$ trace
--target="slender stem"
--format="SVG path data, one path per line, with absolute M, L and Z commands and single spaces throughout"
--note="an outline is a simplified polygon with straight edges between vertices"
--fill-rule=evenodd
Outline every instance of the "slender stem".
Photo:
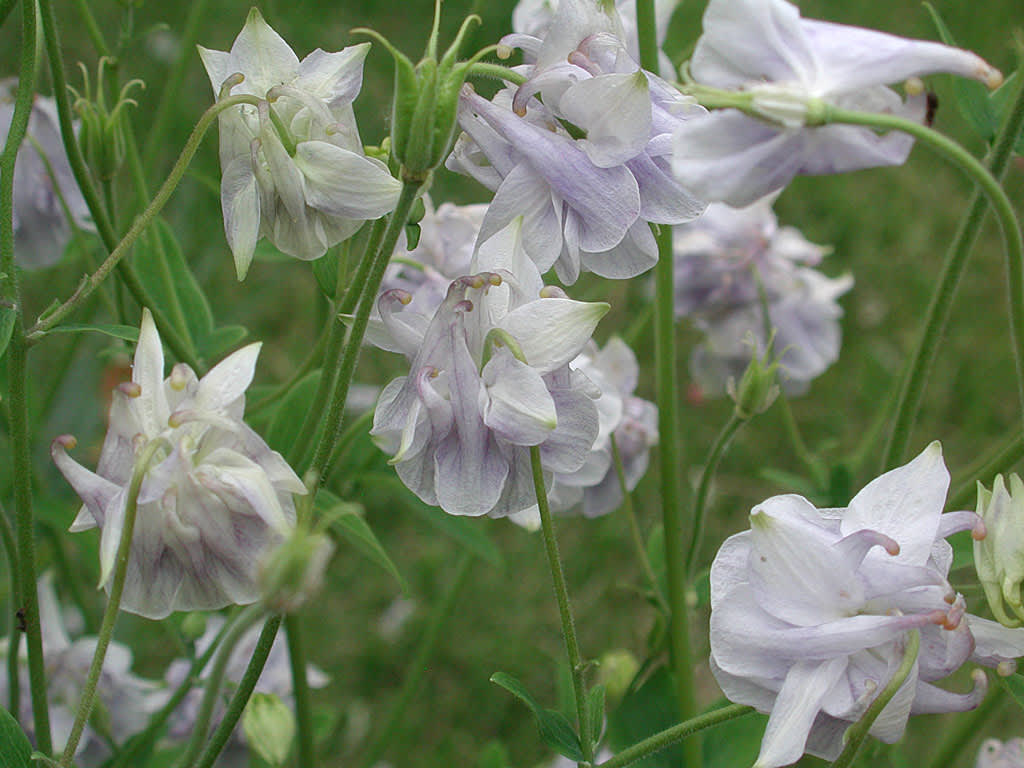
M 15 311 L 15 323 L 7 354 L 9 439 L 11 444 L 18 559 L 20 595 L 18 617 L 26 633 L 33 719 L 38 749 L 48 755 L 53 751 L 46 697 L 46 674 L 43 655 L 36 578 L 31 453 L 28 430 L 27 374 L 27 351 L 24 334 L 24 313 L 17 267 L 14 260 L 13 201 L 13 178 L 17 154 L 26 134 L 35 88 L 36 60 L 36 6 L 34 0 L 23 0 L 22 5 L 21 55 L 18 88 L 10 124 L 0 160 L 0 273 L 0 287 L 5 303 Z
M 985 699 L 975 710 L 965 713 L 959 713 L 945 731 L 945 736 L 927 764 L 931 768 L 947 768 L 955 763 L 957 757 L 975 736 L 993 713 L 1001 706 L 1005 699 L 1005 687 L 999 686 L 991 690 Z
M 824 484 L 828 480 L 827 471 L 820 459 L 811 452 L 807 446 L 794 415 L 788 398 L 782 393 L 777 399 L 783 418 L 785 428 L 797 456 L 801 461 L 812 473 L 819 484 Z
M 233 650 L 247 630 L 265 615 L 265 608 L 257 603 L 246 608 L 225 636 L 220 645 L 209 676 L 206 680 L 203 698 L 192 729 L 192 734 L 185 750 L 177 764 L 182 768 L 186 768 L 194 763 L 201 750 L 209 729 L 215 706 Z
M 20 688 L 19 657 L 21 634 L 18 622 L 18 606 L 20 602 L 19 596 L 21 592 L 18 567 L 18 556 L 14 533 L 5 509 L 0 508 L 0 536 L 2 534 L 7 566 L 10 590 L 10 611 L 7 656 L 8 712 L 17 719 L 20 719 Z
M 695 498 L 693 534 L 688 548 L 686 560 L 686 573 L 692 578 L 702 541 L 706 517 L 707 502 L 712 480 L 722 457 L 739 428 L 749 420 L 741 417 L 734 411 L 729 420 L 720 432 L 710 450 L 702 471 Z
M 966 478 L 951 495 L 946 506 L 951 509 L 963 509 L 974 500 L 978 482 L 991 483 L 995 475 L 1006 471 L 1024 457 L 1024 435 L 1015 432 L 1001 445 L 964 472 L 962 477 Z
M 362 285 L 355 317 L 348 333 L 323 431 L 314 454 L 311 467 L 319 478 L 324 478 L 329 468 L 329 458 L 340 433 L 343 411 L 376 294 L 399 237 L 403 230 L 413 205 L 424 182 L 418 179 L 404 181 L 397 205 L 389 220 L 381 242 L 368 269 L 367 276 Z
M 100 57 L 113 55 L 107 44 L 103 34 L 99 26 L 90 10 L 88 0 L 74 0 L 75 7 L 85 27 L 85 29 L 97 53 Z
M 17 0 L 0 0 L 0 27 L 2 27 L 10 13 L 13 9 L 17 2 Z
M 638 559 L 643 569 L 653 596 L 659 607 L 667 616 L 669 612 L 668 606 L 648 557 L 644 541 L 635 512 L 631 494 L 628 488 L 620 452 L 614 434 L 610 435 L 613 462 L 623 498 L 621 506 L 629 523 L 633 545 Z
M 392 741 L 397 728 L 405 721 L 406 712 L 420 688 L 430 660 L 433 656 L 443 629 L 454 612 L 457 599 L 467 579 L 474 556 L 469 551 L 463 550 L 455 567 L 455 574 L 442 597 L 435 605 L 428 624 L 421 634 L 419 643 L 410 662 L 400 691 L 392 703 L 386 715 L 381 719 L 382 725 L 372 740 L 355 763 L 356 768 L 368 768 L 377 764 Z
M 521 85 L 526 82 L 526 77 L 522 74 L 502 65 L 490 62 L 484 62 L 480 61 L 471 65 L 469 69 L 469 76 L 476 76 L 485 78 L 502 80 L 517 85 Z
M 331 455 L 328 466 L 335 467 L 346 451 L 359 436 L 368 432 L 373 423 L 375 412 L 374 408 L 370 408 L 350 423 L 340 436 Z
M 262 672 L 271 649 L 282 619 L 278 616 L 273 616 L 266 621 L 257 642 L 253 655 L 220 723 L 214 731 L 207 746 L 195 764 L 195 768 L 211 768 L 226 743 L 239 719 L 249 699 Z M 303 766 L 303 768 L 312 768 L 312 766 Z
M 307 673 L 306 655 L 300 621 L 297 614 L 290 614 L 284 620 L 293 689 L 294 705 L 297 729 L 296 736 L 298 765 L 313 767 L 315 763 L 315 756 L 313 739 L 311 696 Z
M 586 764 L 594 764 L 594 747 L 586 703 L 585 669 L 578 644 L 568 591 L 545 487 L 539 446 L 530 446 L 530 454 L 534 485 L 541 522 L 546 551 L 559 609 L 563 633 L 572 676 L 581 746 Z
M 137 511 L 139 491 L 144 478 L 153 460 L 160 451 L 166 450 L 166 441 L 156 438 L 145 446 L 138 457 L 128 488 L 123 525 L 118 545 L 107 604 L 102 619 L 96 646 L 74 721 L 60 761 L 60 767 L 67 768 L 71 765 L 85 726 L 92 712 L 96 698 L 96 690 L 108 647 L 113 635 L 126 578 Z
M 731 704 L 698 716 L 664 730 L 620 752 L 608 760 L 600 764 L 597 768 L 622 768 L 665 748 L 695 733 L 733 719 L 747 715 L 755 711 L 752 707 L 738 704 Z

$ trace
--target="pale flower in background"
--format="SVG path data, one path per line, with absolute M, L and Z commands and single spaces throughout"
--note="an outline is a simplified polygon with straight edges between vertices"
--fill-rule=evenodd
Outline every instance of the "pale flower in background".
M 1001 624 L 1012 627 L 1020 626 L 1024 618 L 1024 604 L 1022 600 L 1022 586 L 1024 582 L 1024 484 L 1017 474 L 1010 474 L 1008 491 L 1002 475 L 997 475 L 990 492 L 979 483 L 977 512 L 985 522 L 988 534 L 983 540 L 974 542 L 974 561 L 979 580 L 993 614 Z M 1009 616 L 1006 611 L 1008 605 L 1016 618 Z
M 75 441 L 67 436 L 56 438 L 51 449 L 54 462 L 85 503 L 70 529 L 74 532 L 100 527 L 101 586 L 109 588 L 124 521 L 129 483 L 138 458 L 152 441 L 162 442 L 141 483 L 133 541 L 121 609 L 150 618 L 162 618 L 176 610 L 208 610 L 256 601 L 260 596 L 257 580 L 258 563 L 294 529 L 295 511 L 292 495 L 307 493 L 304 485 L 280 455 L 242 421 L 244 393 L 252 379 L 260 344 L 251 344 L 229 355 L 200 380 L 189 366 L 178 363 L 165 380 L 163 349 L 150 313 L 144 310 L 131 381 L 114 389 L 108 430 L 95 474 L 69 457 L 65 449 Z
M 1007 739 L 1005 742 L 992 738 L 984 741 L 978 752 L 975 768 L 1024 768 L 1024 739 L 1020 738 Z
M 886 85 L 920 75 L 946 72 L 978 80 L 993 88 L 1002 82 L 1001 74 L 974 53 L 931 42 L 911 40 L 867 29 L 801 18 L 797 6 L 783 0 L 710 0 L 703 18 L 703 30 L 688 68 L 697 84 L 719 89 L 752 92 L 765 121 L 733 109 L 718 110 L 679 125 L 676 131 L 673 168 L 678 179 L 699 198 L 744 206 L 786 185 L 797 174 L 821 175 L 903 163 L 914 145 L 912 136 L 894 131 L 880 135 L 870 128 L 838 124 L 814 127 L 803 125 L 810 100 L 818 99 L 843 109 L 893 114 L 923 123 L 927 104 L 922 92 L 905 101 Z
M 234 256 L 239 280 L 246 276 L 258 238 L 266 237 L 282 252 L 307 261 L 321 257 L 329 248 L 355 234 L 365 220 L 379 218 L 394 209 L 401 186 L 381 161 L 365 156 L 351 105 L 361 89 L 363 62 L 370 44 L 353 45 L 336 53 L 316 49 L 300 61 L 285 41 L 266 23 L 255 7 L 229 52 L 198 48 L 215 94 L 249 94 L 260 100 L 258 106 L 244 104 L 220 113 L 220 148 L 222 205 L 226 236 Z M 245 77 L 239 84 L 224 88 L 237 73 Z

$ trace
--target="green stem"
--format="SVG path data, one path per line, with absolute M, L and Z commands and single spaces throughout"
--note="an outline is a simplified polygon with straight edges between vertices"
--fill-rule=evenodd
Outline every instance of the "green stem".
M 832 765 L 832 768 L 849 768 L 853 763 L 859 749 L 866 738 L 874 722 L 905 681 L 917 660 L 920 643 L 920 632 L 914 628 L 906 635 L 906 645 L 902 661 L 892 677 L 871 703 L 859 720 L 847 729 L 844 739 L 846 745 L 842 752 Z
M 734 411 L 729 420 L 720 432 L 712 446 L 702 471 L 695 498 L 693 533 L 687 552 L 686 561 L 686 575 L 691 579 L 695 570 L 705 527 L 707 504 L 711 483 L 721 459 L 739 428 L 749 420 L 741 417 Z
M 228 706 L 225 715 L 215 730 L 206 748 L 193 768 L 211 768 L 229 738 L 247 703 L 262 672 L 282 619 L 278 616 L 273 616 L 266 621 L 257 642 L 256 647 L 244 674 Z M 301 768 L 312 768 L 312 766 L 304 766 Z
M 997 474 L 1007 471 L 1024 457 L 1024 435 L 1015 432 L 1001 445 L 965 471 L 961 476 L 965 478 L 957 487 L 948 500 L 946 507 L 955 510 L 964 508 L 974 502 L 978 481 L 989 485 Z
M 73 725 L 66 743 L 60 763 L 61 768 L 67 768 L 71 765 L 85 726 L 92 712 L 96 698 L 96 689 L 109 644 L 112 638 L 117 619 L 126 578 L 137 511 L 139 491 L 143 480 L 154 458 L 167 447 L 166 441 L 159 438 L 153 440 L 144 447 L 136 462 L 128 488 L 123 525 L 118 545 L 107 604 L 102 619 L 96 646 Z
M 20 719 L 20 690 L 19 657 L 21 634 L 18 622 L 18 611 L 20 588 L 18 566 L 18 556 L 15 539 L 15 535 L 7 516 L 6 510 L 0 508 L 0 535 L 2 535 L 7 566 L 10 590 L 9 600 L 10 606 L 9 630 L 7 654 L 8 710 L 16 719 Z
M 18 618 L 26 630 L 33 720 L 38 749 L 48 755 L 53 751 L 46 695 L 46 680 L 39 615 L 36 577 L 31 454 L 28 430 L 27 371 L 27 352 L 24 333 L 24 312 L 17 266 L 14 259 L 13 200 L 13 178 L 17 154 L 26 134 L 35 88 L 36 60 L 36 6 L 34 0 L 24 0 L 22 4 L 21 56 L 18 88 L 10 124 L 0 160 L 0 263 L 2 298 L 15 312 L 15 324 L 7 353 L 9 437 L 13 456 L 12 463 L 20 593 Z
M 619 484 L 623 497 L 621 507 L 626 515 L 630 527 L 631 537 L 637 558 L 643 569 L 653 596 L 658 606 L 666 616 L 669 612 L 668 606 L 648 557 L 644 541 L 635 512 L 631 494 L 628 488 L 620 452 L 614 434 L 610 435 L 613 462 Z
M 382 726 L 355 764 L 357 768 L 368 768 L 378 763 L 388 746 L 393 743 L 392 739 L 398 727 L 406 721 L 405 715 L 420 687 L 436 648 L 443 629 L 454 612 L 457 599 L 468 576 L 474 555 L 467 551 L 462 551 L 455 567 L 455 574 L 442 597 L 436 604 L 429 622 L 420 637 L 419 643 L 410 662 L 400 691 L 382 720 Z
M 594 761 L 594 747 L 586 703 L 585 667 L 580 653 L 568 591 L 544 482 L 542 463 L 539 446 L 530 446 L 530 454 L 534 485 L 541 522 L 546 552 L 552 576 L 572 678 L 581 746 L 586 765 L 592 765 Z
M 18 0 L 0 0 L 0 26 L 1 28 L 16 4 Z
M 738 704 L 731 704 L 698 716 L 660 732 L 620 752 L 608 760 L 600 764 L 597 768 L 621 768 L 668 747 L 686 737 L 727 721 L 750 714 L 755 711 L 752 707 Z
M 957 757 L 972 739 L 977 736 L 982 727 L 1005 700 L 1005 688 L 1001 686 L 994 688 L 977 708 L 970 712 L 958 714 L 945 731 L 945 736 L 928 763 L 929 768 L 947 768 L 955 763 Z
M 517 85 L 521 85 L 526 82 L 526 77 L 522 74 L 502 65 L 490 62 L 484 62 L 480 61 L 471 65 L 469 69 L 469 76 L 475 76 L 505 81 Z
M 809 450 L 798 425 L 788 398 L 785 394 L 780 394 L 778 400 L 786 431 L 789 437 L 796 455 L 812 474 L 819 485 L 824 485 L 828 480 L 827 471 L 820 459 Z
M 181 768 L 186 768 L 194 763 L 201 750 L 209 729 L 215 706 L 232 652 L 246 631 L 258 621 L 265 613 L 264 607 L 258 603 L 246 608 L 225 636 L 220 645 L 210 673 L 205 682 L 204 693 L 188 744 L 177 764 Z
M 92 43 L 97 53 L 100 57 L 111 56 L 112 53 L 107 44 L 103 34 L 90 9 L 88 0 L 74 0 L 75 7 L 85 27 L 86 32 Z
M 324 478 L 329 468 L 329 460 L 340 433 L 344 407 L 373 305 L 381 282 L 399 237 L 403 231 L 413 205 L 424 182 L 418 179 L 404 181 L 396 207 L 389 220 L 381 242 L 368 268 L 366 280 L 362 285 L 355 317 L 348 333 L 323 431 L 314 454 L 311 467 L 319 478 Z
M 307 673 L 306 655 L 299 616 L 291 613 L 284 620 L 293 688 L 294 706 L 297 729 L 296 733 L 297 755 L 298 765 L 313 767 L 315 763 L 315 756 L 313 738 L 311 696 Z
M 374 408 L 370 408 L 350 423 L 339 438 L 331 455 L 328 466 L 337 467 L 338 462 L 344 455 L 346 451 L 359 436 L 369 431 L 373 423 L 375 412 Z

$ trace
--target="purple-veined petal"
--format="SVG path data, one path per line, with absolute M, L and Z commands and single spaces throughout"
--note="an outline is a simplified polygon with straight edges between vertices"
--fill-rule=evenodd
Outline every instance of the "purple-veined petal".
M 527 446 L 537 445 L 544 441 L 558 424 L 554 401 L 539 373 L 528 365 L 517 360 L 507 347 L 498 347 L 482 371 L 483 387 L 480 392 L 481 408 L 484 423 L 498 435 L 516 445 Z

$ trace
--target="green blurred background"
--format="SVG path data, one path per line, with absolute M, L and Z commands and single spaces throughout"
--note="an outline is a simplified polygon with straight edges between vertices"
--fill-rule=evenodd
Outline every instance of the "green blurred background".
M 722 538 L 745 527 L 749 507 L 772 493 L 813 492 L 818 502 L 841 504 L 878 471 L 880 447 L 865 440 L 875 424 L 912 342 L 969 189 L 963 177 L 919 146 L 905 167 L 795 181 L 776 204 L 781 223 L 799 227 L 811 241 L 835 246 L 824 270 L 855 275 L 856 287 L 844 297 L 843 346 L 839 361 L 791 406 L 807 443 L 832 470 L 829 488 L 802 488 L 803 475 L 777 406 L 742 431 L 722 465 L 714 491 L 704 557 L 709 562 Z M 538 765 L 548 755 L 524 706 L 487 680 L 499 669 L 519 677 L 546 706 L 556 706 L 563 645 L 541 539 L 503 521 L 477 520 L 504 556 L 503 568 L 476 559 L 414 701 L 383 758 L 401 768 L 473 765 L 487 741 L 501 740 L 515 766 Z M 362 727 L 373 730 L 396 695 L 433 606 L 453 579 L 460 546 L 428 523 L 410 495 L 374 483 L 390 471 L 368 440 L 353 449 L 337 490 L 353 495 L 409 585 L 404 596 L 393 578 L 342 544 L 329 573 L 329 588 L 307 613 L 311 658 L 333 678 L 314 698 L 326 721 L 341 715 L 346 723 L 327 766 L 352 766 Z M 910 451 L 941 439 L 953 477 L 1019 427 L 1008 332 L 1003 258 L 998 231 L 990 222 L 974 251 L 930 385 Z M 194 271 L 208 291 L 218 323 L 240 323 L 264 343 L 256 383 L 283 382 L 310 350 L 326 312 L 307 264 L 290 260 L 257 260 L 244 284 L 237 284 L 220 217 L 216 139 L 211 133 L 165 213 Z M 626 519 L 616 513 L 599 520 L 560 520 L 561 541 L 584 654 L 595 657 L 615 648 L 644 659 L 656 614 L 638 592 L 644 580 L 630 548 Z M 46 447 L 53 434 L 77 433 L 83 464 L 99 450 L 111 366 L 126 359 L 117 343 L 55 339 L 33 352 L 38 429 L 39 503 L 50 531 L 69 524 L 76 506 L 66 485 L 47 463 Z M 266 19 L 302 56 L 317 46 L 332 51 L 357 41 L 347 31 L 355 26 L 372 26 L 415 60 L 430 29 L 431 3 L 390 0 L 269 0 L 260 7 Z M 144 146 L 175 58 L 192 4 L 145 2 L 131 11 L 133 23 L 119 76 L 147 83 L 131 116 Z M 936 4 L 959 42 L 1008 72 L 1014 68 L 1010 32 L 1024 26 L 1021 0 L 941 1 Z M 803 14 L 913 37 L 936 37 L 927 14 L 915 0 L 801 2 Z M 197 54 L 189 50 L 180 91 L 168 113 L 166 138 L 153 154 L 149 183 L 155 189 L 213 96 Z M 390 58 L 376 44 L 367 60 L 363 91 L 355 106 L 365 144 L 378 144 L 386 131 L 392 76 Z M 682 404 L 683 478 L 693 477 L 730 410 L 730 403 L 687 397 Z M 601 340 L 630 326 L 648 300 L 647 275 L 627 284 L 584 278 L 571 295 L 609 301 L 614 306 L 597 331 Z M 512 3 L 447 0 L 441 42 L 449 40 L 466 13 L 477 12 L 484 21 L 465 50 L 481 48 L 508 32 Z M 158 625 L 125 615 L 118 636 L 135 639 L 139 672 L 160 675 L 173 648 Z M 248 0 L 207 1 L 197 42 L 226 51 L 244 22 Z M 31 315 L 70 291 L 87 267 L 75 256 L 56 268 L 25 276 Z M 77 61 L 94 71 L 98 59 L 72 2 L 56 3 L 70 83 L 78 87 Z M 48 536 L 40 554 L 48 562 L 60 545 L 81 580 L 86 599 L 98 607 L 91 534 Z M 955 107 L 948 77 L 932 77 L 940 102 L 936 127 L 981 152 Z M 670 50 L 686 51 L 697 37 L 704 2 L 685 2 L 673 20 Z M 443 171 L 433 184 L 433 201 L 486 201 L 484 188 Z M 382 385 L 403 366 L 395 357 L 368 350 L 357 375 L 359 382 Z M 642 525 L 650 531 L 659 509 L 656 471 L 652 469 L 635 494 Z M 90 3 L 106 37 L 113 42 L 124 27 L 125 7 L 111 0 Z M 0 31 L 0 76 L 17 72 L 18 13 Z M 912 721 L 909 744 L 925 749 L 952 720 L 929 715 Z M 397 598 L 410 601 L 411 616 L 394 637 L 380 633 L 382 615 Z M 640 392 L 653 400 L 650 328 L 635 345 L 644 371 Z M 1024 735 L 1024 722 L 1007 711 L 989 724 L 995 736 Z M 686 361 L 695 333 L 682 326 L 679 376 L 684 394 L 688 384 Z M 707 659 L 706 613 L 698 610 L 693 639 L 699 659 Z M 1020 208 L 1024 171 L 1019 158 L 1009 174 L 1008 189 Z M 703 661 L 697 674 L 703 704 L 719 695 Z M 123 226 L 134 213 L 126 179 L 118 178 Z M 897 754 L 882 753 L 875 764 L 903 764 Z M 975 589 L 966 593 L 974 612 L 984 612 Z M 69 375 L 58 388 L 55 377 L 66 365 Z

